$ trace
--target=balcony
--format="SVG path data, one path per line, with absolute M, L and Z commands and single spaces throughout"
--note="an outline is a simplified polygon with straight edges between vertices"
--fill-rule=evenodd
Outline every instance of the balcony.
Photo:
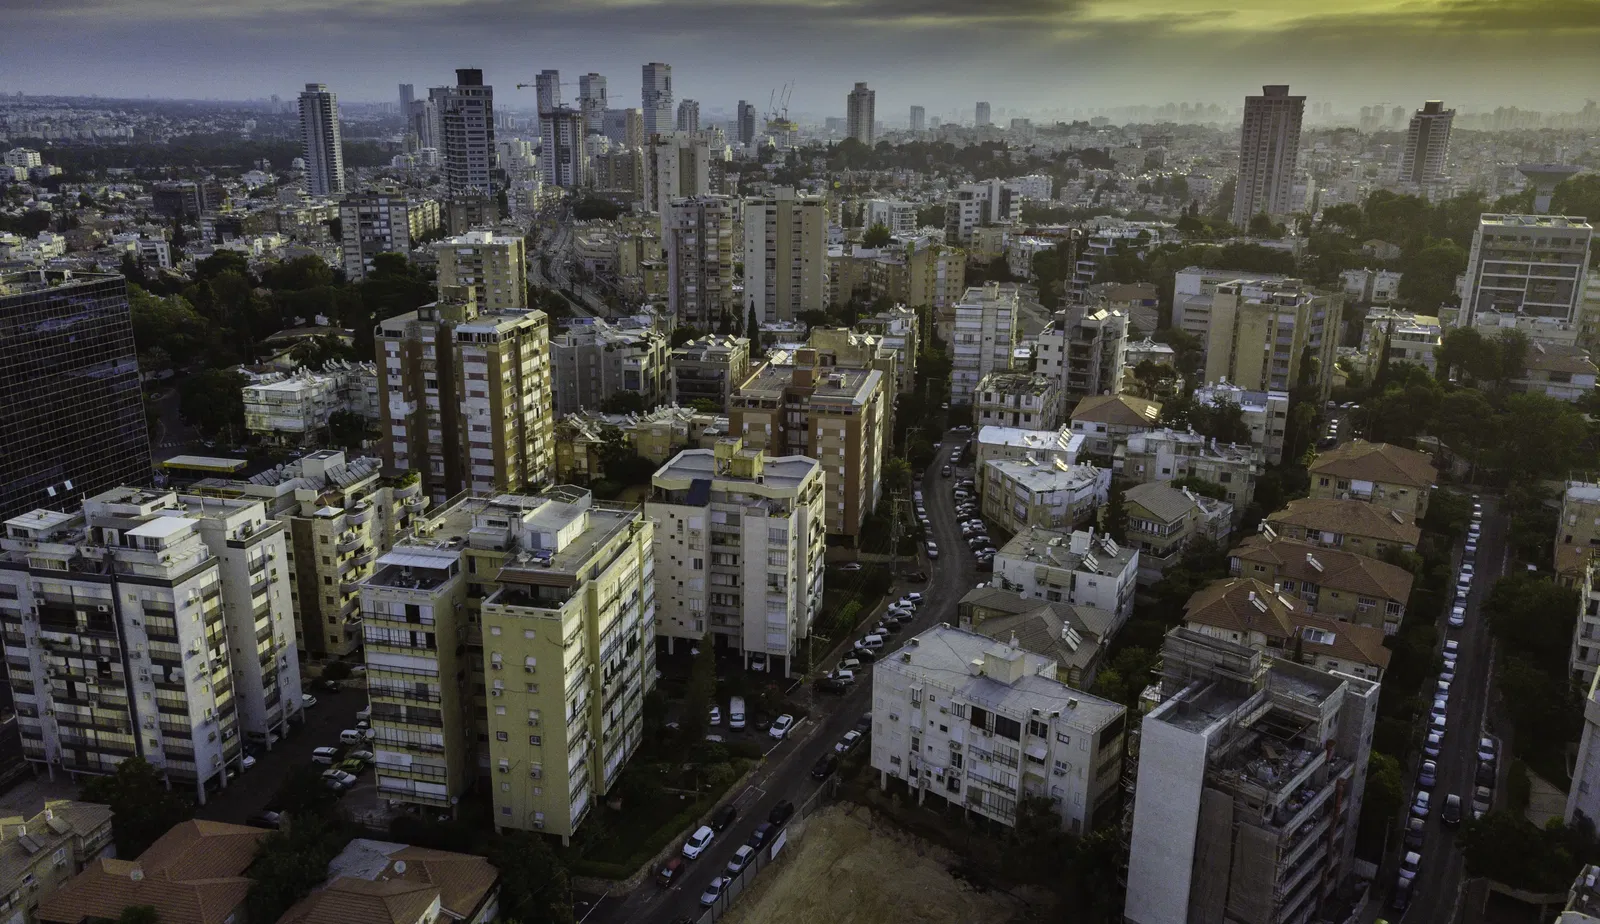
M 337 551 L 342 554 L 354 551 L 362 545 L 364 540 L 359 534 L 351 533 L 342 536 L 336 546 Z

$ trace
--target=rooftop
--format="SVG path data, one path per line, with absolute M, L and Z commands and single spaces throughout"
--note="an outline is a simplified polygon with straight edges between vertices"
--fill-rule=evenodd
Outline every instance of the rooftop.
M 658 469 L 652 479 L 659 485 L 665 480 L 671 486 L 687 487 L 690 482 L 702 480 L 709 482 L 763 484 L 781 491 L 797 491 L 806 479 L 820 473 L 820 463 L 811 457 L 801 456 L 769 457 L 762 460 L 762 479 L 758 482 L 719 468 L 714 449 L 689 449 L 681 452 Z M 679 481 L 682 485 L 671 485 Z
M 471 919 L 498 883 L 499 873 L 485 858 L 357 837 L 328 866 L 329 883 L 291 908 L 278 924 L 415 924 L 437 899 L 448 920 Z
M 1356 439 L 1319 454 L 1308 469 L 1312 475 L 1331 475 L 1341 478 L 1407 485 L 1416 488 L 1428 488 L 1436 481 L 1437 473 L 1428 454 L 1385 443 L 1373 443 L 1360 439 Z
M 1586 217 L 1542 214 L 1505 214 L 1487 213 L 1480 216 L 1480 224 L 1486 226 L 1525 228 L 1545 228 L 1590 230 L 1591 226 Z
M 1201 507 L 1198 497 L 1186 488 L 1176 488 L 1165 482 L 1145 482 L 1128 488 L 1124 492 L 1124 502 L 1137 504 L 1159 520 L 1170 523 Z
M 1069 464 L 1059 458 L 1043 462 L 1030 457 L 1022 460 L 1003 459 L 986 461 L 985 466 L 1035 492 L 1042 492 L 1080 489 L 1103 482 L 1110 471 L 1085 464 Z
M 1155 427 L 1159 422 L 1163 407 L 1162 403 L 1125 395 L 1091 395 L 1082 399 L 1072 412 L 1071 419 L 1074 423 L 1082 421 L 1129 427 Z
M 1011 538 L 999 552 L 999 557 L 1046 566 L 1094 573 L 1107 576 L 1120 576 L 1139 552 L 1134 546 L 1120 546 L 1106 534 L 1096 534 L 1093 530 L 1069 532 L 1039 527 L 1028 527 Z
M 1303 651 L 1339 660 L 1368 664 L 1386 671 L 1390 658 L 1382 629 L 1342 622 L 1309 612 L 1302 603 L 1280 593 L 1264 582 L 1248 578 L 1229 578 L 1215 581 L 1194 593 L 1185 604 L 1185 622 L 1241 633 L 1259 632 L 1286 649 L 1292 649 L 1297 637 Z
M 1230 558 L 1240 560 L 1243 577 L 1251 576 L 1251 563 L 1264 564 L 1274 576 L 1274 580 L 1290 579 L 1309 582 L 1320 587 L 1404 603 L 1409 598 L 1414 576 L 1406 569 L 1366 556 L 1284 538 L 1271 538 L 1264 533 L 1247 538 L 1229 551 Z
M 1057 387 L 1057 380 L 1042 373 L 1016 372 L 991 372 L 982 378 L 977 387 L 978 392 L 996 392 L 1002 395 L 1021 395 L 1042 396 Z
M 1267 522 L 1277 528 L 1281 524 L 1322 532 L 1368 537 L 1414 548 L 1420 540 L 1421 529 L 1407 518 L 1387 509 L 1355 499 L 1301 498 L 1292 501 L 1281 510 L 1268 514 Z
M 1075 458 L 1085 439 L 1082 434 L 1073 433 L 1067 424 L 1056 430 L 1038 430 L 990 425 L 979 428 L 976 439 L 982 445 L 1015 447 L 1027 450 L 1042 450 L 1052 452 L 1066 452 Z

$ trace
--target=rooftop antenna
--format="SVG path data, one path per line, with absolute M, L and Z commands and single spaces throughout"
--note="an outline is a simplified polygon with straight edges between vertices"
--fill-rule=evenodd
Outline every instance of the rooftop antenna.
M 1535 190 L 1533 211 L 1538 214 L 1548 214 L 1553 191 L 1558 184 L 1581 171 L 1581 167 L 1558 164 L 1539 164 L 1530 163 L 1518 165 L 1517 169 L 1527 178 Z

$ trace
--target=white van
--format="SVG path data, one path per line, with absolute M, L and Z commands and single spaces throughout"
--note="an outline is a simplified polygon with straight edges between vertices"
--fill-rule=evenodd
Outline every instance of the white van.
M 862 639 L 858 646 L 866 649 L 875 651 L 881 649 L 884 645 L 884 640 L 883 636 L 876 634 L 869 634 Z
M 348 729 L 341 731 L 339 738 L 341 744 L 348 745 L 353 745 L 361 742 L 363 738 L 360 730 Z
M 743 729 L 745 725 L 745 702 L 741 696 L 731 696 L 729 704 L 729 728 L 734 729 Z

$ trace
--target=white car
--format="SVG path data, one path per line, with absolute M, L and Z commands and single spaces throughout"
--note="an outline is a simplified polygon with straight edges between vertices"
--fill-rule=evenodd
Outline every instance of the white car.
M 699 899 L 700 905 L 704 908 L 709 908 L 714 905 L 722 895 L 728 882 L 727 878 L 718 876 L 712 879 L 708 884 Z
M 727 866 L 727 873 L 730 877 L 738 875 L 748 866 L 756 853 L 755 849 L 745 844 L 737 850 Z
M 328 769 L 323 772 L 322 778 L 331 786 L 343 789 L 355 785 L 357 778 L 353 775 L 337 769 Z
M 240 772 L 248 771 L 254 767 L 256 763 L 256 759 L 252 756 L 246 755 L 242 757 L 240 765 Z
M 312 753 L 312 762 L 316 764 L 331 765 L 338 756 L 339 750 L 333 747 L 318 747 Z
M 781 740 L 785 738 L 794 725 L 795 720 L 793 716 L 789 714 L 781 714 L 773 723 L 769 730 L 769 735 L 774 738 Z
M 1416 794 L 1416 798 L 1411 809 L 1411 814 L 1419 817 L 1426 818 L 1430 810 L 1430 803 L 1431 797 L 1429 792 L 1425 791 L 1420 791 Z
M 924 596 L 919 592 L 908 592 L 904 598 L 910 601 L 914 604 L 920 604 Z
M 1460 605 L 1454 605 L 1449 618 L 1449 625 L 1453 628 L 1459 628 L 1464 626 L 1465 622 L 1465 607 Z
M 707 721 L 710 726 L 719 726 L 722 721 L 721 711 L 718 705 L 713 704 L 709 708 Z
M 939 555 L 938 548 L 936 544 L 931 541 L 927 543 L 927 555 L 930 560 L 936 560 Z
M 862 736 L 859 731 L 852 730 L 846 732 L 841 740 L 834 746 L 834 751 L 839 754 L 849 753 L 860 740 Z
M 1409 851 L 1404 856 L 1399 874 L 1401 881 L 1409 881 L 1415 878 L 1419 870 L 1421 859 L 1420 854 L 1414 851 Z
M 687 859 L 693 860 L 699 857 L 714 839 L 714 831 L 708 826 L 702 825 L 686 839 L 682 849 L 682 855 Z
M 1459 644 L 1458 640 L 1453 639 L 1449 639 L 1445 641 L 1443 649 L 1447 658 L 1455 657 L 1459 650 Z
M 308 709 L 317 705 L 318 701 L 315 696 L 307 693 L 302 693 L 302 706 Z

